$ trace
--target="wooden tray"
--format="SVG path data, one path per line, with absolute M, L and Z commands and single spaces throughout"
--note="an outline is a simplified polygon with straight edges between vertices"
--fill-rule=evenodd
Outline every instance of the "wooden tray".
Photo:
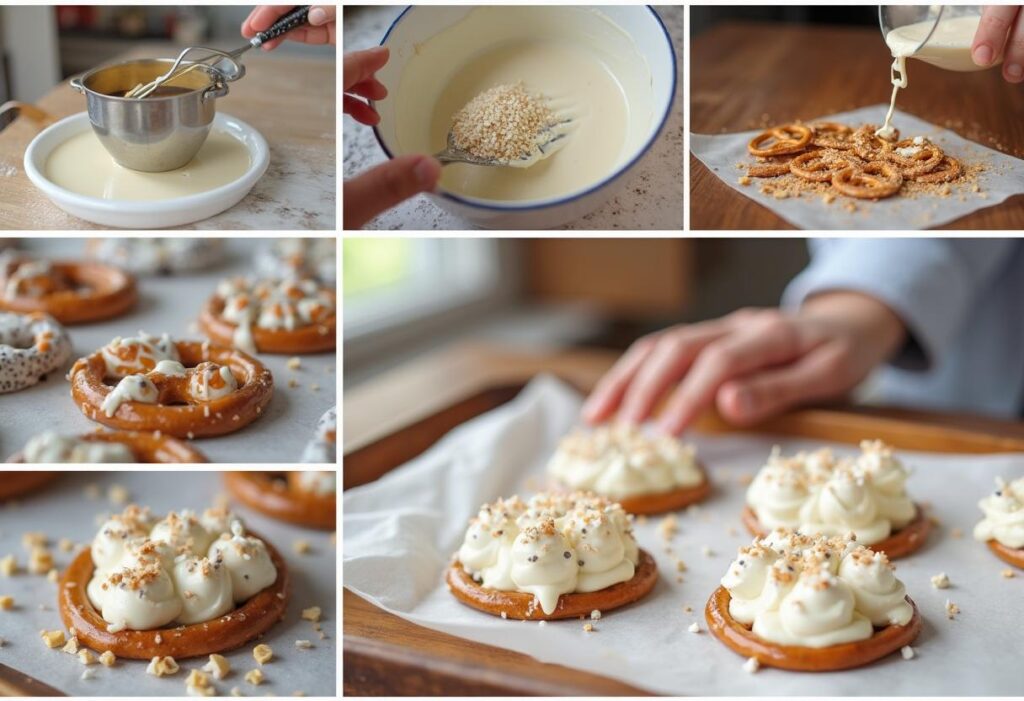
M 648 695 L 643 691 L 617 681 L 555 665 L 542 663 L 525 655 L 476 643 L 421 627 L 383 611 L 346 589 L 344 593 L 344 687 L 346 695 L 546 695 Z M 961 453 L 1024 452 L 1024 428 L 1018 423 L 897 410 L 809 409 L 789 413 L 747 431 L 802 437 L 832 443 L 857 443 L 864 438 L 879 438 L 902 450 Z M 454 427 L 514 399 L 524 384 L 500 384 L 479 391 L 395 432 L 350 451 L 343 461 L 343 483 L 345 489 L 369 483 L 424 452 Z M 736 431 L 715 415 L 704 416 L 696 428 L 709 434 Z

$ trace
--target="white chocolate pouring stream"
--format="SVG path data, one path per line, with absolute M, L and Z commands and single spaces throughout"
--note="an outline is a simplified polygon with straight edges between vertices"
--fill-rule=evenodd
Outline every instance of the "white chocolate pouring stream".
M 889 109 L 883 126 L 875 132 L 877 136 L 889 140 L 895 136 L 895 130 L 891 124 L 898 91 L 908 85 L 906 59 L 912 57 L 920 59 L 944 69 L 962 72 L 977 71 L 986 69 L 974 63 L 971 54 L 971 46 L 980 22 L 980 15 L 941 18 L 925 45 L 918 49 L 919 44 L 926 38 L 933 25 L 932 21 L 924 21 L 895 28 L 887 33 L 885 40 L 894 58 L 891 68 L 891 81 L 893 88 Z M 994 65 L 1001 63 L 1001 57 Z

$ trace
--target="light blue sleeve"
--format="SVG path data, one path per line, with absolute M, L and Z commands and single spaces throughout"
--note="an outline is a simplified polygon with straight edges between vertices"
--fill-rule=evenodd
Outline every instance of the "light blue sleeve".
M 860 292 L 880 300 L 901 317 L 909 332 L 909 341 L 892 363 L 905 369 L 926 369 L 942 358 L 943 350 L 950 347 L 984 293 L 1009 259 L 1015 244 L 1013 239 L 890 238 L 886 239 L 859 238 L 855 239 L 811 239 L 812 263 L 788 284 L 783 296 L 783 307 L 797 308 L 811 295 L 826 291 L 844 290 Z

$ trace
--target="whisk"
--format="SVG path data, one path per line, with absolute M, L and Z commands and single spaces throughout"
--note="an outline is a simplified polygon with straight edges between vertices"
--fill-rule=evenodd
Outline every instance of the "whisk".
M 227 60 L 234 66 L 237 79 L 245 70 L 235 61 L 244 53 L 307 23 L 310 6 L 299 6 L 275 22 L 268 30 L 259 33 L 243 46 L 233 51 L 229 52 L 203 47 L 188 47 L 179 54 L 169 70 L 149 83 L 137 85 L 125 94 L 124 98 L 142 99 L 148 97 L 161 86 L 198 68 L 205 66 L 209 67 Z M 194 51 L 202 51 L 207 53 L 200 59 L 182 66 L 185 56 Z M 217 57 L 214 63 L 205 63 Z

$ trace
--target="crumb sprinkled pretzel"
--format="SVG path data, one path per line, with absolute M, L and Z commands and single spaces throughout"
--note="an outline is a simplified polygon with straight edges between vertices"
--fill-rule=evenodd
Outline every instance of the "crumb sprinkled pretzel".
M 799 124 L 787 124 L 766 130 L 753 138 L 748 145 L 748 150 L 752 155 L 762 157 L 783 155 L 797 153 L 803 150 L 808 145 L 814 133 L 810 127 Z
M 234 432 L 259 418 L 274 393 L 271 372 L 263 364 L 241 351 L 188 341 L 175 342 L 166 335 L 158 339 L 143 334 L 141 338 L 116 339 L 103 348 L 76 362 L 69 375 L 73 399 L 87 417 L 112 428 L 142 431 L 155 431 L 181 438 L 213 436 Z M 106 382 L 117 380 L 113 388 Z
M 852 138 L 853 130 L 848 126 L 834 122 L 821 122 L 810 125 L 814 133 L 811 141 L 811 145 L 821 148 L 840 150 L 849 150 L 853 148 Z
M 952 181 L 958 178 L 962 172 L 962 167 L 960 161 L 950 156 L 946 155 L 939 164 L 927 172 L 915 175 L 909 178 L 917 182 L 932 183 L 943 183 Z
M 903 182 L 903 177 L 894 165 L 880 161 L 873 161 L 860 166 L 851 166 L 834 173 L 832 177 L 832 183 L 834 187 L 844 194 L 860 199 L 870 199 L 874 200 L 892 196 L 898 192 Z
M 888 153 L 887 159 L 898 166 L 900 171 L 904 178 L 911 178 L 931 172 L 944 160 L 945 155 L 940 147 L 920 138 L 914 139 L 906 139 L 895 144 L 892 151 Z
M 808 151 L 793 158 L 789 165 L 790 172 L 806 180 L 814 182 L 831 182 L 834 173 L 849 167 L 862 165 L 861 160 L 849 152 L 830 149 L 823 149 L 815 151 Z

